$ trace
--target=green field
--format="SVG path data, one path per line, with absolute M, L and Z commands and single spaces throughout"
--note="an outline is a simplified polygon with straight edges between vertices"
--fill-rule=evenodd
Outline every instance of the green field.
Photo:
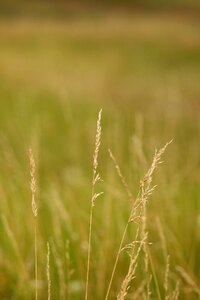
M 169 294 L 174 291 L 176 284 L 180 283 L 180 299 L 200 299 L 200 183 L 200 141 L 200 19 L 184 14 L 142 12 L 135 14 L 102 14 L 74 17 L 67 20 L 13 19 L 0 21 L 0 190 L 1 208 L 0 231 L 0 299 L 35 299 L 34 222 L 31 207 L 30 174 L 28 148 L 32 148 L 36 161 L 37 168 L 38 240 L 38 299 L 47 299 L 47 277 L 46 272 L 47 240 L 50 245 L 50 267 L 52 299 L 84 299 L 84 293 L 86 276 L 87 248 L 92 181 L 92 165 L 98 112 L 102 107 L 102 134 L 99 155 L 99 170 L 102 180 L 95 189 L 105 193 L 97 199 L 93 213 L 91 264 L 89 287 L 89 299 L 104 300 L 122 234 L 130 212 L 130 200 L 116 172 L 115 167 L 108 153 L 108 147 L 112 150 L 134 196 L 138 193 L 140 182 L 151 163 L 155 148 L 159 148 L 173 138 L 173 142 L 167 149 L 163 157 L 164 163 L 156 170 L 153 182 L 157 187 L 147 204 L 147 224 L 149 247 L 149 273 L 152 274 L 150 299 L 166 299 L 164 285 L 168 254 L 170 257 L 168 287 Z M 141 251 L 135 276 L 126 299 L 148 299 L 145 293 L 145 282 L 144 255 Z M 109 299 L 115 299 L 128 268 L 129 258 L 127 251 L 122 251 L 113 281 Z M 133 241 L 137 224 L 129 223 L 124 245 Z M 141 294 L 136 295 L 140 286 Z M 69 242 L 69 250 L 65 249 Z

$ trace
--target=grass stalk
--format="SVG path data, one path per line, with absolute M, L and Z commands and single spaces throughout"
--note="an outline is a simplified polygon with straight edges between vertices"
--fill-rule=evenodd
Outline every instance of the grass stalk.
M 103 193 L 95 193 L 95 189 L 96 183 L 100 180 L 101 180 L 99 173 L 97 172 L 98 164 L 98 155 L 101 142 L 101 120 L 102 110 L 100 110 L 98 116 L 97 122 L 97 126 L 95 142 L 95 148 L 93 158 L 93 169 L 92 188 L 91 198 L 90 209 L 89 230 L 88 241 L 88 247 L 87 260 L 86 279 L 85 298 L 85 300 L 89 299 L 88 298 L 89 279 L 90 271 L 91 250 L 92 227 L 93 223 L 93 209 L 95 204 L 95 200 Z
M 52 299 L 51 298 L 51 283 L 50 268 L 50 249 L 49 242 L 47 242 L 47 270 L 46 268 L 47 275 L 48 291 L 48 300 Z
M 32 149 L 29 149 L 29 153 L 30 169 L 31 180 L 30 185 L 32 196 L 32 210 L 34 221 L 34 252 L 35 270 L 35 300 L 39 299 L 38 298 L 38 263 L 37 244 L 37 214 L 38 208 L 35 200 L 36 188 L 36 178 L 35 174 L 36 170 L 35 160 L 32 151 Z

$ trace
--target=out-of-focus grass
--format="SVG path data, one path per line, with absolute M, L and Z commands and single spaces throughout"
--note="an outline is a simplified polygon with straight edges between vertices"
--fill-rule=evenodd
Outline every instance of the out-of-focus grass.
M 0 183 L 1 211 L 0 234 L 1 238 L 0 257 L 0 295 L 2 299 L 32 299 L 34 294 L 34 258 L 33 227 L 29 186 L 28 149 L 31 145 L 37 158 L 38 172 L 39 237 L 39 296 L 45 299 L 47 292 L 46 271 L 46 241 L 50 240 L 51 252 L 52 299 L 62 299 L 67 287 L 62 284 L 63 278 L 67 283 L 67 264 L 65 258 L 65 241 L 70 240 L 71 265 L 74 270 L 69 284 L 73 299 L 82 299 L 86 272 L 86 257 L 92 166 L 96 118 L 99 108 L 103 108 L 103 126 L 102 145 L 99 158 L 101 175 L 104 181 L 99 188 L 106 194 L 97 201 L 94 211 L 94 225 L 90 287 L 91 298 L 103 300 L 117 249 L 130 206 L 108 154 L 107 148 L 112 148 L 134 194 L 138 191 L 139 181 L 150 164 L 154 149 L 174 137 L 174 141 L 165 155 L 165 163 L 157 173 L 156 180 L 158 187 L 148 208 L 148 225 L 153 265 L 163 295 L 163 281 L 166 264 L 159 229 L 162 227 L 171 261 L 170 270 L 170 285 L 174 286 L 177 278 L 181 278 L 181 299 L 198 299 L 197 290 L 184 281 L 176 268 L 180 265 L 197 283 L 199 276 L 200 208 L 198 203 L 200 170 L 199 144 L 200 128 L 199 114 L 200 108 L 200 24 L 198 20 L 176 15 L 140 15 L 78 18 L 66 21 L 17 20 L 0 22 Z M 127 268 L 127 256 L 123 253 L 115 276 L 111 295 L 115 297 Z M 132 292 L 143 281 L 142 264 L 138 269 Z M 134 229 L 130 228 L 127 241 L 131 242 Z M 152 279 L 153 299 L 159 298 L 153 288 L 155 278 Z

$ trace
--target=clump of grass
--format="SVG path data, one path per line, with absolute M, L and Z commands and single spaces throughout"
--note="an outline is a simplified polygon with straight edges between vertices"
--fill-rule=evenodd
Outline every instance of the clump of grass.
M 149 255 L 149 251 L 148 247 L 150 243 L 148 240 L 148 234 L 146 221 L 147 217 L 146 212 L 147 203 L 156 186 L 152 185 L 153 175 L 158 165 L 162 163 L 161 158 L 171 141 L 170 141 L 158 151 L 156 150 L 151 164 L 144 177 L 140 182 L 139 191 L 137 197 L 134 197 L 113 153 L 109 149 L 109 154 L 114 163 L 118 175 L 131 203 L 131 210 L 121 238 L 120 244 L 118 249 L 105 298 L 107 300 L 109 296 L 111 287 L 114 277 L 119 259 L 121 254 L 124 250 L 128 250 L 130 259 L 127 272 L 116 295 L 118 300 L 124 300 L 128 295 L 131 284 L 135 277 L 140 255 L 143 249 L 144 259 L 144 263 L 146 278 L 135 292 L 134 296 L 142 294 L 145 299 L 149 300 L 151 297 L 151 281 L 152 277 L 151 270 L 154 274 L 152 263 Z M 85 300 L 88 300 L 91 256 L 92 227 L 93 225 L 93 211 L 95 204 L 95 200 L 103 193 L 95 191 L 97 182 L 101 180 L 98 170 L 98 158 L 101 141 L 101 134 L 102 130 L 101 125 L 102 110 L 100 110 L 98 115 L 95 142 L 95 146 L 93 158 L 93 166 L 92 187 L 90 209 L 87 261 L 85 295 Z M 38 271 L 37 238 L 37 223 L 38 207 L 35 199 L 36 195 L 36 168 L 35 161 L 31 148 L 29 152 L 30 167 L 31 183 L 30 183 L 32 198 L 32 211 L 34 219 L 34 239 L 35 261 L 35 299 L 38 300 Z M 70 268 L 69 245 L 67 241 L 66 246 L 67 278 L 67 284 L 65 281 L 64 274 L 61 267 L 62 263 L 59 258 L 54 247 L 54 251 L 59 272 L 60 286 L 60 295 L 62 299 L 67 293 L 68 299 L 70 296 L 70 290 L 69 285 L 71 274 Z M 166 244 L 162 247 L 165 249 L 164 253 L 167 258 L 164 282 L 165 300 L 169 300 L 170 298 L 177 300 L 179 296 L 179 284 L 178 282 L 174 290 L 170 295 L 169 288 L 169 256 L 167 256 Z M 47 245 L 47 268 L 46 266 L 48 300 L 51 300 L 51 287 L 50 264 L 50 247 L 48 242 Z M 124 245 L 125 238 L 129 224 L 136 224 L 136 233 L 132 243 Z M 162 233 L 162 242 L 164 241 L 163 232 Z M 160 299 L 159 288 L 157 292 Z M 196 291 L 198 290 L 195 285 Z M 193 281 L 191 285 L 194 285 Z
M 131 245 L 131 251 L 129 268 L 118 294 L 118 299 L 123 300 L 126 296 L 131 282 L 134 277 L 137 265 L 137 261 L 141 248 L 143 247 L 144 252 L 145 272 L 147 277 L 146 282 L 146 298 L 149 299 L 151 293 L 150 290 L 150 285 L 151 277 L 149 274 L 148 241 L 147 240 L 148 233 L 146 229 L 146 206 L 149 198 L 156 186 L 152 186 L 152 182 L 153 174 L 158 165 L 161 164 L 161 158 L 165 151 L 167 147 L 172 141 L 170 141 L 163 146 L 158 152 L 156 149 L 153 159 L 152 163 L 150 167 L 146 173 L 143 179 L 140 183 L 140 188 L 137 199 L 133 202 L 132 209 L 125 227 L 116 257 L 113 269 L 109 283 L 105 299 L 107 300 L 110 292 L 111 286 L 114 276 L 119 258 L 122 251 L 126 246 L 123 249 L 123 244 L 128 227 L 131 222 L 136 222 L 137 228 L 135 239 Z M 110 155 L 114 162 L 118 174 L 128 194 L 132 196 L 129 189 L 125 179 L 122 175 L 121 171 L 111 151 L 110 150 Z M 137 240 L 140 235 L 142 239 L 140 240 L 138 250 L 135 253 L 135 247 Z
M 105 298 L 107 300 L 109 296 L 111 287 L 116 270 L 120 255 L 125 249 L 129 251 L 130 260 L 127 272 L 117 294 L 117 300 L 124 300 L 128 295 L 131 284 L 135 277 L 139 257 L 143 248 L 144 256 L 144 262 L 146 279 L 135 293 L 138 294 L 143 293 L 143 296 L 148 300 L 151 296 L 151 291 L 150 287 L 152 275 L 151 274 L 150 267 L 148 234 L 146 222 L 146 208 L 149 198 L 155 189 L 156 185 L 152 185 L 153 176 L 154 172 L 158 165 L 162 163 L 161 158 L 171 141 L 158 151 L 156 150 L 150 167 L 143 178 L 140 182 L 140 186 L 138 194 L 136 198 L 134 197 L 113 153 L 109 149 L 109 154 L 114 163 L 118 175 L 124 187 L 132 206 L 121 240 L 117 253 L 114 265 Z M 101 134 L 102 130 L 101 125 L 102 110 L 100 110 L 98 115 L 95 142 L 95 146 L 93 158 L 93 166 L 92 187 L 90 209 L 87 261 L 85 295 L 85 300 L 88 300 L 91 256 L 91 247 L 93 218 L 93 211 L 95 204 L 95 200 L 103 193 L 101 192 L 97 193 L 95 190 L 97 182 L 101 180 L 98 170 L 98 158 L 101 141 Z M 36 191 L 36 168 L 35 161 L 31 148 L 29 152 L 31 181 L 32 205 L 32 211 L 34 219 L 35 273 L 35 299 L 38 300 L 38 268 L 37 245 L 37 221 L 38 207 L 35 199 Z M 66 248 L 67 272 L 67 283 L 64 282 L 64 274 L 59 274 L 61 285 L 62 287 L 69 287 L 70 276 L 69 243 L 67 241 Z M 50 265 L 50 247 L 48 242 L 47 244 L 47 269 L 46 269 L 48 289 L 48 300 L 51 300 L 51 288 Z M 130 244 L 124 245 L 125 238 L 129 225 L 134 223 L 136 224 L 136 233 L 134 239 Z M 165 300 L 169 299 L 168 283 L 169 269 L 169 258 L 168 256 L 166 267 L 164 284 L 165 294 Z M 173 299 L 178 299 L 179 291 L 179 285 L 177 285 L 173 293 Z M 63 298 L 65 294 L 64 289 L 61 287 L 61 294 Z M 59 270 L 61 265 L 60 260 L 56 254 L 56 259 L 59 263 Z M 67 288 L 66 292 L 70 297 L 70 290 Z

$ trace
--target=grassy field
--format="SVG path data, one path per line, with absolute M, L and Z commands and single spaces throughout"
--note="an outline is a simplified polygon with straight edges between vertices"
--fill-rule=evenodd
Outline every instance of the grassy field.
M 28 150 L 31 146 L 36 160 L 36 167 L 38 218 L 38 299 L 47 299 L 47 241 L 50 246 L 50 270 L 52 299 L 83 299 L 85 289 L 89 223 L 92 182 L 92 165 L 98 112 L 102 107 L 102 134 L 98 160 L 100 174 L 103 181 L 97 184 L 96 191 L 105 193 L 96 200 L 93 212 L 91 263 L 89 282 L 89 299 L 105 299 L 111 274 L 119 245 L 131 208 L 130 200 L 116 172 L 115 167 L 108 153 L 108 147 L 112 150 L 133 195 L 137 196 L 141 180 L 151 164 L 155 148 L 161 148 L 167 141 L 174 140 L 163 156 L 164 163 L 156 170 L 152 185 L 158 185 L 147 205 L 147 219 L 149 266 L 151 297 L 147 297 L 145 290 L 146 276 L 143 250 L 139 256 L 137 269 L 127 299 L 168 299 L 166 294 L 174 291 L 178 281 L 180 285 L 180 299 L 200 299 L 200 206 L 199 199 L 200 159 L 199 148 L 200 126 L 200 25 L 198 18 L 179 14 L 155 14 L 142 13 L 130 15 L 115 14 L 78 17 L 65 20 L 16 19 L 0 21 L 0 191 L 1 207 L 0 230 L 0 299 L 35 299 L 34 222 L 31 206 L 30 173 Z M 121 253 L 112 284 L 109 299 L 115 299 L 128 269 L 129 257 L 126 250 Z M 137 224 L 129 223 L 124 245 L 131 243 L 134 239 Z M 168 293 L 164 290 L 166 273 L 168 273 Z

